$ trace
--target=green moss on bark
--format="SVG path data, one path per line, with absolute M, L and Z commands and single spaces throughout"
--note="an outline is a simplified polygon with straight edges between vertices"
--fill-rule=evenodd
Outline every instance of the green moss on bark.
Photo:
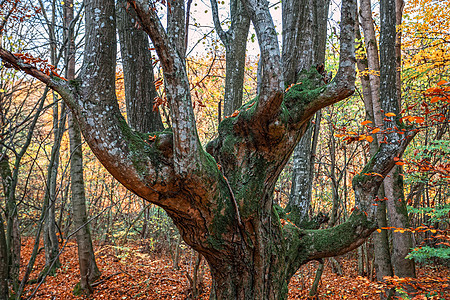
M 123 135 L 127 138 L 130 152 L 130 158 L 133 163 L 135 170 L 143 177 L 147 176 L 148 170 L 147 160 L 150 159 L 152 165 L 155 169 L 155 172 L 158 174 L 161 164 L 161 153 L 157 147 L 160 141 L 160 135 L 165 134 L 172 134 L 169 129 L 160 132 L 142 133 L 135 131 L 130 127 L 122 116 L 120 116 L 117 123 L 119 126 Z M 149 137 L 152 137 L 152 141 L 150 141 Z
M 345 245 L 351 245 L 351 243 L 355 241 L 355 236 L 357 235 L 360 228 L 375 228 L 375 224 L 367 220 L 367 218 L 363 212 L 355 210 L 347 222 L 329 229 L 315 230 L 310 230 L 306 231 L 310 240 L 309 243 L 312 251 L 316 251 L 318 250 L 331 253 L 337 249 L 341 249 Z

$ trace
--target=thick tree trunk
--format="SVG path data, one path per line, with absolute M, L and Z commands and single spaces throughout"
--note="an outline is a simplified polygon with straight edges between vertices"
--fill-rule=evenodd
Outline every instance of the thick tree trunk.
M 147 1 L 135 0 L 128 2 L 136 11 L 142 26 L 152 39 L 162 65 L 173 127 L 171 132 L 156 133 L 153 140 L 132 130 L 121 116 L 115 93 L 115 44 L 110 42 L 115 39 L 114 0 L 87 0 L 86 19 L 85 59 L 79 82 L 60 83 L 32 67 L 21 64 L 15 56 L 0 48 L 0 56 L 12 65 L 36 76 L 60 93 L 71 107 L 88 143 L 97 157 L 112 174 L 129 189 L 151 202 L 164 208 L 174 221 L 186 243 L 202 254 L 209 263 L 213 278 L 213 297 L 220 299 L 285 299 L 287 295 L 287 283 L 300 266 L 309 261 L 342 254 L 359 247 L 375 229 L 373 201 L 382 179 L 365 174 L 375 172 L 385 176 L 394 164 L 394 158 L 402 154 L 410 138 L 409 132 L 404 133 L 409 139 L 398 140 L 389 145 L 383 145 L 361 174 L 354 178 L 356 206 L 351 217 L 344 223 L 332 228 L 323 230 L 305 230 L 279 218 L 285 218 L 284 212 L 273 206 L 273 193 L 276 182 L 312 116 L 320 109 L 344 99 L 353 93 L 355 76 L 354 37 L 356 1 L 348 0 L 342 2 L 341 39 L 339 69 L 333 81 L 318 86 L 316 82 L 323 82 L 323 77 L 314 67 L 305 71 L 305 80 L 286 91 L 282 77 L 283 72 L 276 30 L 266 1 L 250 0 L 243 1 L 256 32 L 260 46 L 263 69 L 259 96 L 242 107 L 240 113 L 221 122 L 218 137 L 207 146 L 209 154 L 205 152 L 198 138 L 185 65 L 185 26 L 182 0 L 174 0 L 168 10 L 168 31 L 161 23 L 156 10 Z
M 286 276 L 286 261 L 284 258 L 286 254 L 282 246 L 281 233 L 273 234 L 281 228 L 272 228 L 273 232 L 266 232 L 267 229 L 260 226 L 263 224 L 254 224 L 255 228 L 250 241 L 242 243 L 242 240 L 237 239 L 235 244 L 231 244 L 229 250 L 233 251 L 227 254 L 228 250 L 224 251 L 221 256 L 209 257 L 207 259 L 209 263 L 211 272 L 213 278 L 211 298 L 214 299 L 286 299 L 288 290 L 287 287 L 289 280 Z M 239 232 L 234 232 L 237 237 L 241 236 Z M 266 216 L 270 218 L 274 216 Z

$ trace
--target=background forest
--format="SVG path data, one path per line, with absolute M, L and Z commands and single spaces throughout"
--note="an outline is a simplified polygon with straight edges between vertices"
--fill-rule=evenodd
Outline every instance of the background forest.
M 121 185 L 100 163 L 82 138 L 70 112 L 58 94 L 39 81 L 13 68 L 5 60 L 0 67 L 0 169 L 2 184 L 0 195 L 1 293 L 15 299 L 74 299 L 90 293 L 93 299 L 208 299 L 211 283 L 208 265 L 202 257 L 185 244 L 176 227 L 163 209 L 139 197 Z M 450 299 L 450 144 L 450 0 L 405 0 L 403 12 L 397 22 L 400 80 L 397 88 L 401 102 L 401 121 L 417 133 L 401 157 L 396 157 L 396 167 L 384 180 L 384 188 L 377 201 L 378 229 L 356 250 L 344 255 L 311 262 L 301 267 L 292 279 L 289 288 L 289 299 L 305 299 L 309 296 L 324 299 L 377 299 L 386 295 L 409 299 Z M 356 203 L 352 180 L 374 156 L 377 143 L 383 143 L 386 131 L 402 129 L 380 127 L 380 120 L 395 116 L 395 112 L 374 109 L 380 86 L 380 68 L 378 44 L 380 37 L 379 3 L 360 0 L 356 58 L 358 73 L 355 93 L 345 100 L 322 109 L 315 114 L 307 131 L 276 183 L 273 201 L 289 213 L 281 221 L 297 225 L 307 219 L 315 229 L 329 228 L 347 221 Z M 82 61 L 84 43 L 85 7 L 82 1 L 26 0 L 1 1 L 0 6 L 0 46 L 43 71 L 70 80 L 78 74 Z M 189 28 L 190 39 L 186 53 L 186 62 L 199 138 L 204 145 L 216 138 L 219 121 L 235 116 L 240 105 L 232 107 L 224 98 L 227 54 L 231 47 L 217 26 L 230 29 L 230 18 L 225 11 L 230 3 L 223 1 L 212 5 L 189 0 L 186 5 L 192 7 Z M 339 63 L 339 5 L 333 2 L 328 11 L 325 65 L 315 66 L 325 82 L 336 74 Z M 134 109 L 159 111 L 160 119 L 165 128 L 172 126 L 161 67 L 154 48 L 145 36 L 153 79 L 151 106 Z M 116 70 L 116 93 L 122 114 L 126 117 L 134 111 L 127 108 L 126 69 L 132 62 L 127 59 L 126 36 L 119 32 L 119 61 Z M 249 50 L 245 56 L 242 103 L 247 103 L 257 95 L 259 53 Z M 133 22 L 126 17 L 126 3 L 117 1 L 118 29 L 121 22 Z M 299 197 L 301 187 L 310 189 L 310 200 L 303 202 Z M 252 28 L 247 39 L 248 49 L 255 48 L 255 35 Z M 215 24 L 205 24 L 202 19 L 213 11 Z M 281 10 L 281 2 L 271 2 L 271 11 Z M 141 30 L 136 21 L 135 30 Z

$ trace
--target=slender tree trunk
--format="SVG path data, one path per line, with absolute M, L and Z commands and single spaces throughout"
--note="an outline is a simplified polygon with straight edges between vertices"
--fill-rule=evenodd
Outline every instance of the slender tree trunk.
M 313 284 L 309 292 L 309 296 L 312 297 L 316 296 L 317 294 L 318 289 L 321 277 L 323 273 L 325 265 L 325 263 L 322 259 L 319 263 L 318 269 L 317 269 Z
M 5 233 L 4 222 L 1 211 L 0 213 L 0 299 L 8 299 L 9 295 L 8 278 L 9 278 L 8 255 L 8 247 L 6 238 Z M 4 195 L 6 200 L 8 194 L 9 186 L 5 181 L 5 175 L 10 174 L 8 158 L 5 153 L 0 153 L 0 168 L 3 190 Z
M 380 66 L 377 42 L 372 15 L 371 3 L 370 0 L 361 0 L 360 5 L 361 24 L 364 32 L 364 38 L 367 55 L 367 59 L 358 60 L 359 65 L 359 69 L 367 74 L 362 78 L 364 99 L 365 105 L 368 118 L 373 117 L 372 121 L 375 126 L 381 128 L 383 124 L 382 119 L 380 96 L 380 79 L 378 75 L 380 70 Z M 386 230 L 382 230 L 380 234 L 376 232 L 373 234 L 374 244 L 375 265 L 378 280 L 382 281 L 384 276 L 393 276 L 393 272 L 390 253 L 388 237 Z M 385 201 L 380 201 L 376 204 L 378 228 L 387 227 L 386 209 L 386 205 Z M 378 150 L 380 138 L 374 137 L 374 141 L 370 146 L 370 152 L 372 158 Z M 384 197 L 378 197 L 383 199 Z
M 217 0 L 211 0 L 214 24 L 216 30 L 222 42 L 225 46 L 226 54 L 226 68 L 225 85 L 224 106 L 223 115 L 226 116 L 232 115 L 234 111 L 238 109 L 242 105 L 243 95 L 243 90 L 245 63 L 247 38 L 250 25 L 250 19 L 245 9 L 241 0 L 230 0 L 231 27 L 225 32 L 222 28 L 219 18 Z
M 378 47 L 374 25 L 374 22 L 372 17 L 371 0 L 360 0 L 360 9 L 361 23 L 364 34 L 364 41 L 367 53 L 368 76 L 370 81 L 371 88 L 372 108 L 375 126 L 380 127 L 382 123 L 383 116 L 381 111 L 380 94 L 380 79 L 379 75 L 380 69 L 380 65 Z
M 58 253 L 59 253 L 59 245 L 56 233 L 56 219 L 55 214 L 57 195 L 57 184 L 58 170 L 60 158 L 60 148 L 63 134 L 65 129 L 66 115 L 66 107 L 64 103 L 59 104 L 58 95 L 53 91 L 53 126 L 54 142 L 51 151 L 50 159 L 47 171 L 47 179 L 46 192 L 44 198 L 44 206 L 48 203 L 45 219 L 43 234 L 45 253 L 45 267 L 41 275 L 49 274 L 53 274 L 60 265 Z M 56 66 L 58 62 L 57 54 L 56 35 L 56 1 L 53 0 L 51 6 L 52 12 L 51 19 L 46 19 L 49 35 L 50 61 L 52 65 Z M 44 11 L 43 3 L 40 1 L 41 7 Z
M 399 228 L 409 228 L 410 224 L 405 202 L 404 192 L 402 166 L 395 166 L 384 180 L 384 184 L 385 194 L 388 200 L 387 205 L 390 225 Z M 393 231 L 393 240 L 392 263 L 395 275 L 402 277 L 415 277 L 415 265 L 414 260 L 407 259 L 405 258 L 409 253 L 413 247 L 412 233 L 408 231 L 402 233 Z M 395 85 L 399 107 L 401 107 L 401 35 L 397 32 L 395 43 L 396 77 L 396 85 Z M 396 0 L 396 25 L 401 24 L 403 7 L 404 5 L 403 0 Z
M 19 167 L 19 165 L 25 151 L 21 151 L 21 154 L 17 155 L 14 167 L 14 171 L 12 173 L 9 164 L 8 157 L 4 154 L 0 163 L 1 173 L 4 191 L 6 196 L 6 207 L 5 211 L 6 223 L 6 237 L 7 255 L 8 259 L 7 261 L 9 273 L 9 278 L 12 283 L 13 291 L 18 291 L 21 246 L 21 239 L 19 227 L 19 222 L 16 199 L 16 189 L 18 181 L 18 170 L 15 169 Z M 28 148 L 27 144 L 24 148 Z M 33 130 L 33 125 L 30 130 Z
M 47 208 L 43 234 L 44 232 L 45 266 L 42 276 L 46 273 L 53 275 L 56 269 L 60 267 L 59 256 L 59 245 L 58 238 L 56 234 L 56 226 L 55 209 L 57 197 L 57 179 L 59 163 L 60 147 L 65 126 L 66 116 L 66 111 L 64 103 L 61 106 L 61 114 L 59 114 L 57 99 L 56 95 L 54 93 L 54 101 L 55 101 L 53 114 L 54 136 L 54 143 L 52 147 L 51 155 L 48 167 L 46 192 L 44 198 L 44 203 L 48 203 Z
M 403 190 L 403 178 L 401 175 L 401 166 L 396 166 L 385 179 L 384 184 L 385 194 L 387 198 L 387 205 L 388 209 L 390 226 L 398 228 L 410 228 L 410 223 L 406 207 L 406 203 Z M 394 231 L 392 235 L 393 240 L 392 263 L 395 275 L 401 277 L 415 277 L 415 265 L 413 260 L 405 258 L 409 253 L 413 247 L 412 236 L 411 232 L 406 231 L 402 233 Z
M 77 294 L 89 295 L 92 291 L 91 284 L 100 277 L 100 272 L 96 264 L 93 246 L 90 231 L 86 209 L 86 204 L 85 187 L 83 173 L 83 158 L 81 134 L 77 124 L 74 120 L 71 112 L 68 112 L 68 119 L 69 135 L 71 155 L 70 165 L 71 181 L 71 192 L 73 219 L 74 226 L 77 231 L 76 236 L 78 248 L 78 255 L 80 274 L 79 290 L 75 287 L 74 293 Z M 68 46 L 66 50 L 66 79 L 73 80 L 75 76 L 75 42 L 72 29 L 70 27 L 71 23 L 74 19 L 74 9 L 73 0 L 66 0 L 64 8 L 65 17 L 64 20 L 67 31 L 66 36 L 68 40 Z
M 308 0 L 298 0 L 294 1 L 287 1 L 282 3 L 283 15 L 283 57 L 285 86 L 303 80 L 299 79 L 302 70 L 307 70 L 314 66 L 322 71 L 323 81 L 315 83 L 319 86 L 327 82 L 324 70 L 326 42 L 326 34 L 329 0 L 312 1 Z M 299 225 L 309 223 L 309 210 L 312 193 L 312 183 L 314 168 L 315 149 L 317 144 L 321 118 L 321 113 L 317 112 L 314 125 L 309 126 L 293 153 L 293 161 L 292 184 L 286 211 L 290 213 L 290 219 Z
M 21 238 L 19 228 L 19 222 L 17 214 L 16 194 L 16 190 L 19 178 L 19 171 L 22 159 L 27 151 L 32 139 L 34 129 L 43 107 L 48 90 L 46 87 L 43 95 L 36 105 L 36 109 L 31 123 L 29 126 L 25 141 L 20 150 L 15 152 L 15 159 L 12 172 L 9 164 L 8 157 L 5 152 L 1 154 L 0 165 L 0 175 L 2 179 L 2 184 L 6 199 L 5 217 L 6 221 L 6 238 L 8 274 L 9 281 L 11 279 L 13 290 L 20 295 L 19 286 L 19 274 L 21 246 Z
M 78 254 L 81 278 L 80 283 L 80 288 L 83 294 L 88 294 L 92 291 L 90 285 L 100 277 L 100 272 L 96 264 L 92 240 L 91 237 L 86 209 L 86 200 L 84 187 L 82 153 L 82 147 L 81 135 L 77 125 L 74 121 L 70 113 L 68 120 L 69 124 L 69 131 L 71 155 L 71 179 L 72 199 L 73 221 L 76 230 L 81 227 L 81 228 L 76 235 L 78 247 Z
M 8 299 L 9 295 L 8 278 L 8 263 L 7 247 L 4 227 L 3 222 L 4 222 L 0 212 L 0 299 Z
M 315 127 L 321 125 L 317 124 L 310 126 L 300 140 L 293 153 L 292 162 L 293 171 L 292 173 L 291 188 L 289 196 L 289 201 L 286 207 L 286 212 L 290 213 L 290 219 L 296 224 L 301 224 L 309 221 L 309 213 L 311 201 L 312 183 L 313 175 L 312 171 L 313 167 L 312 160 L 311 144 L 313 132 Z

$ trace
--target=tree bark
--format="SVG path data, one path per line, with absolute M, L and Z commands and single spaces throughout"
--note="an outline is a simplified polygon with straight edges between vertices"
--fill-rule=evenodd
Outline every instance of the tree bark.
M 379 76 L 380 66 L 378 50 L 378 43 L 376 38 L 370 0 L 362 0 L 360 9 L 361 23 L 364 33 L 364 38 L 367 56 L 359 61 L 359 70 L 363 75 L 361 79 L 362 83 L 366 113 L 367 117 L 372 121 L 375 127 L 382 128 L 382 119 L 380 97 L 380 80 Z M 384 230 L 378 233 L 376 231 L 373 236 L 375 247 L 374 246 L 375 263 L 377 278 L 381 282 L 385 276 L 393 276 L 393 271 L 389 246 L 387 231 Z M 377 212 L 377 222 L 379 228 L 387 227 L 386 205 L 386 201 L 379 201 L 376 208 Z M 372 158 L 378 150 L 381 139 L 374 134 L 374 143 L 370 143 L 370 152 Z M 380 190 L 380 199 L 384 199 L 384 192 Z
M 3 223 L 4 223 L 3 218 L 0 213 L 0 298 L 3 299 L 8 299 L 9 295 L 8 278 L 8 263 L 7 246 L 6 242 L 5 231 Z
M 226 69 L 225 84 L 224 105 L 223 116 L 229 116 L 242 105 L 244 76 L 247 38 L 250 25 L 250 18 L 248 16 L 241 0 L 234 0 L 230 1 L 231 27 L 226 31 L 223 30 L 219 18 L 217 0 L 211 0 L 211 4 L 215 29 L 225 47 L 226 53 Z
M 284 81 L 285 85 L 290 85 L 302 80 L 299 76 L 302 70 L 307 70 L 314 66 L 322 69 L 323 82 L 317 82 L 317 88 L 327 81 L 324 75 L 325 73 L 325 65 L 326 34 L 329 0 L 313 1 L 303 0 L 303 2 L 296 0 L 282 2 L 283 16 L 283 51 L 282 56 L 284 75 Z M 301 224 L 306 225 L 309 221 L 309 210 L 312 193 L 312 183 L 314 168 L 314 162 L 315 150 L 319 134 L 321 114 L 319 112 L 316 116 L 316 121 L 314 125 L 310 125 L 307 131 L 301 138 L 293 153 L 293 161 L 292 184 L 286 211 L 290 213 L 290 219 L 296 224 Z
M 89 295 L 92 290 L 91 284 L 100 277 L 100 272 L 96 264 L 93 246 L 90 231 L 86 209 L 86 204 L 85 187 L 83 173 L 83 157 L 81 133 L 73 117 L 71 112 L 68 112 L 68 119 L 69 137 L 71 156 L 70 164 L 71 184 L 71 192 L 73 219 L 74 226 L 77 231 L 76 236 L 78 248 L 78 257 L 80 272 L 80 276 L 79 291 L 74 290 L 76 294 L 80 294 Z M 64 19 L 65 27 L 69 29 L 66 33 L 66 37 L 68 41 L 66 52 L 66 78 L 72 81 L 75 77 L 75 40 L 73 33 L 70 29 L 70 25 L 74 18 L 74 5 L 73 0 L 66 0 L 64 8 Z
M 53 112 L 53 125 L 54 139 L 49 164 L 47 170 L 47 175 L 46 188 L 44 198 L 44 204 L 47 209 L 45 213 L 45 220 L 43 234 L 45 253 L 45 267 L 41 275 L 47 274 L 55 274 L 56 269 L 60 267 L 59 256 L 59 245 L 58 238 L 56 235 L 56 229 L 55 208 L 57 197 L 57 177 L 59 164 L 60 148 L 66 120 L 66 110 L 64 102 L 61 105 L 61 112 L 59 112 L 59 106 L 56 93 L 53 96 L 54 101 Z
M 153 111 L 154 101 L 157 95 L 154 82 L 153 63 L 147 34 L 141 30 L 136 28 L 137 22 L 137 18 L 133 9 L 126 9 L 127 4 L 126 0 L 122 0 L 117 3 L 117 28 L 119 36 L 121 54 L 123 62 L 123 70 L 127 118 L 130 127 L 140 132 L 147 132 L 162 131 L 164 128 L 158 108 Z
M 404 194 L 402 167 L 396 165 L 385 179 L 384 184 L 384 188 L 387 199 L 387 206 L 389 217 L 390 225 L 397 228 L 409 228 L 410 224 Z M 395 275 L 402 277 L 415 277 L 415 265 L 414 260 L 405 258 L 413 247 L 412 233 L 408 231 L 402 233 L 393 231 L 393 240 L 392 263 Z M 398 102 L 398 106 L 401 107 L 401 37 L 400 33 L 396 33 L 395 39 L 396 81 L 395 85 L 396 93 L 396 98 Z M 395 0 L 395 18 L 397 26 L 401 24 L 402 14 L 404 4 L 402 0 Z

